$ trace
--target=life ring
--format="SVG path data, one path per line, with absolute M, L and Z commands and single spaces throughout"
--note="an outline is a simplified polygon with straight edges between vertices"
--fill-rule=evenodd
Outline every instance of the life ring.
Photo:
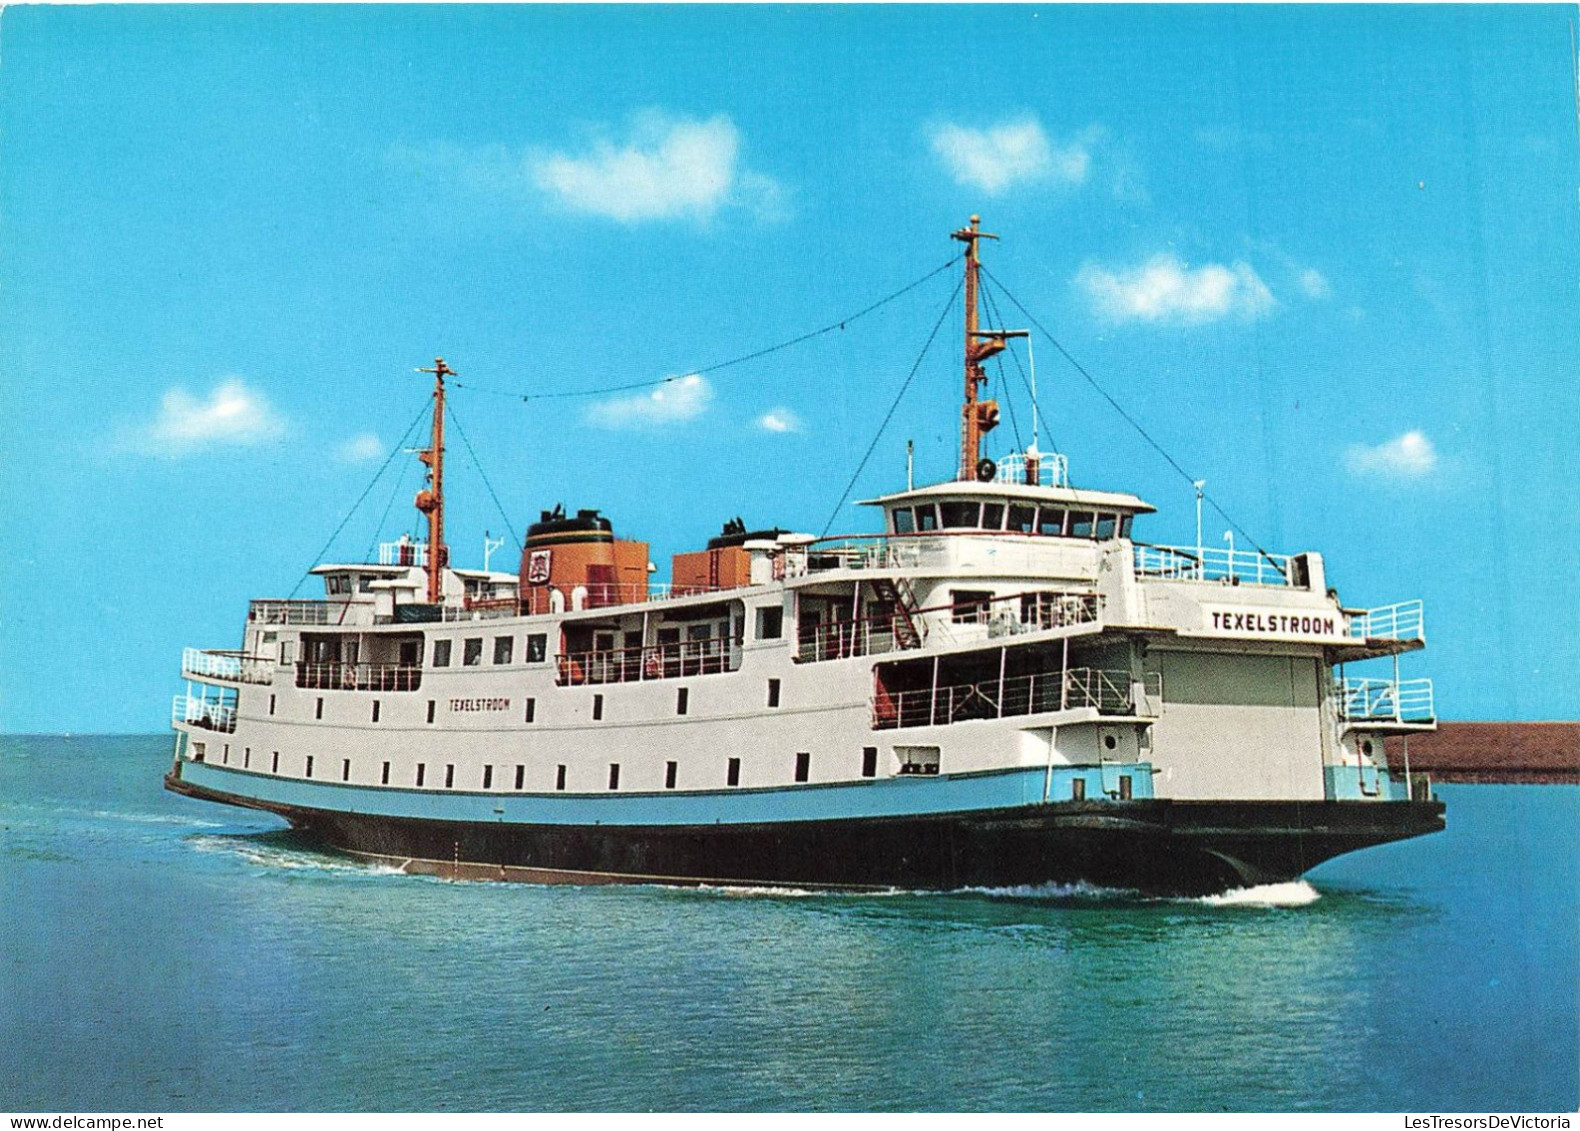
M 991 458 L 984 457 L 977 462 L 975 470 L 977 480 L 981 482 L 990 482 L 996 477 L 997 465 Z

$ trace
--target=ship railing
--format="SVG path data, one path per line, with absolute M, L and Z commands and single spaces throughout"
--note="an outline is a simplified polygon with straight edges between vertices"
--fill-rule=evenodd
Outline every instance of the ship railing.
M 300 661 L 296 664 L 295 685 L 299 688 L 326 690 L 376 691 L 400 692 L 417 690 L 421 687 L 422 669 L 419 665 L 394 663 L 371 663 L 328 661 Z
M 1138 576 L 1175 581 L 1215 582 L 1220 584 L 1292 587 L 1294 575 L 1289 555 L 1264 553 L 1253 550 L 1211 547 L 1204 548 L 1135 544 L 1135 571 Z
M 1038 455 L 1035 479 L 1028 477 L 1028 460 L 1025 454 L 1020 452 L 1011 452 L 998 459 L 995 481 L 1001 483 L 1055 487 L 1068 487 L 1068 458 L 1056 452 Z
M 584 611 L 589 609 L 608 608 L 726 592 L 729 587 L 714 585 L 675 585 L 668 583 L 639 583 L 580 584 L 568 590 L 558 586 L 530 586 L 522 591 L 518 602 L 520 615 L 540 615 L 551 613 Z
M 397 541 L 379 544 L 378 565 L 390 566 L 426 567 L 428 558 L 428 547 L 426 542 Z
M 1093 708 L 1102 716 L 1130 716 L 1136 713 L 1138 702 L 1130 671 L 1119 669 L 1072 668 L 1019 675 L 981 682 L 876 694 L 872 706 L 873 729 L 896 729 Z
M 272 659 L 239 651 L 207 650 L 188 647 L 182 652 L 182 672 L 185 677 L 257 684 L 269 684 L 273 682 L 275 664 Z
M 803 624 L 798 631 L 798 648 L 794 658 L 798 662 L 816 662 L 878 654 L 920 647 L 923 642 L 920 632 L 906 633 L 899 614 L 855 620 Z
M 1342 683 L 1339 705 L 1341 718 L 1353 722 L 1390 722 L 1402 724 L 1431 724 L 1435 719 L 1434 689 L 1431 679 L 1400 680 L 1369 678 L 1345 678 Z
M 885 535 L 851 536 L 818 540 L 806 547 L 806 572 L 822 572 L 841 569 L 895 569 L 914 568 L 922 565 L 927 547 L 917 538 L 891 538 Z
M 441 605 L 440 621 L 449 622 L 500 619 L 522 615 L 516 597 L 467 599 L 462 605 Z
M 568 653 L 558 656 L 556 681 L 561 687 L 647 681 L 732 672 L 739 669 L 742 655 L 740 638 L 715 637 L 667 644 Z
M 205 699 L 184 694 L 176 694 L 172 704 L 172 723 L 190 725 L 218 732 L 233 733 L 236 728 L 236 708 L 234 702 Z
M 345 623 L 350 608 L 348 602 L 342 601 L 279 599 L 252 600 L 249 607 L 249 622 L 268 625 L 321 625 Z
M 1418 599 L 1379 607 L 1350 614 L 1348 624 L 1348 636 L 1360 639 L 1377 638 L 1399 640 L 1424 640 L 1424 602 Z

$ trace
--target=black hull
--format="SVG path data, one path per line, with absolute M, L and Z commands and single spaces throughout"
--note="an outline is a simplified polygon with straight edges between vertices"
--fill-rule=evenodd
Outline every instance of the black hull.
M 274 812 L 333 848 L 421 872 L 460 878 L 582 883 L 647 882 L 690 884 L 925 890 L 1077 883 L 1163 895 L 1198 895 L 1294 879 L 1326 859 L 1354 850 L 1442 830 L 1445 824 L 1442 802 L 1082 801 L 1009 809 L 888 818 L 672 827 L 563 826 L 431 821 L 279 806 L 206 789 L 170 776 L 166 788 L 195 797 Z

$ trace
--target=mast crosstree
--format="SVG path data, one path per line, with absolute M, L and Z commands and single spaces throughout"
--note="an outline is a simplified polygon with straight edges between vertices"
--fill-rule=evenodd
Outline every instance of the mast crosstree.
M 952 238 L 966 244 L 964 291 L 965 322 L 964 333 L 965 378 L 960 461 L 957 478 L 961 480 L 992 479 L 996 471 L 991 460 L 983 460 L 981 453 L 981 438 L 999 424 L 999 406 L 994 399 L 979 399 L 980 386 L 988 380 L 982 363 L 1004 350 L 1010 337 L 1027 337 L 1027 331 L 985 330 L 980 328 L 978 304 L 980 263 L 978 241 L 1000 237 L 980 230 L 980 216 L 972 215 L 968 226 L 951 234 Z

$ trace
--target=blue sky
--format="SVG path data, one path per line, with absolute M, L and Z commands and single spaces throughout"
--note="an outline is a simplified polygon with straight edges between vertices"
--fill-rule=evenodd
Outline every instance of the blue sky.
M 846 329 L 751 363 L 621 397 L 523 401 L 501 393 L 580 390 L 686 374 L 834 321 L 924 275 L 956 252 L 947 235 L 975 211 L 1004 239 L 984 252 L 991 271 L 1243 526 L 1272 551 L 1321 550 L 1347 604 L 1426 598 L 1430 646 L 1407 673 L 1434 676 L 1444 718 L 1575 718 L 1580 701 L 1580 502 L 1580 165 L 1568 7 L 721 8 L 9 7 L 0 16 L 0 333 L 8 553 L 0 578 L 0 729 L 146 732 L 163 727 L 183 645 L 235 647 L 249 597 L 287 595 L 425 401 L 420 366 L 442 353 L 462 377 L 453 405 L 518 534 L 542 506 L 600 506 L 659 561 L 700 545 L 727 518 L 821 531 L 955 283 L 943 274 Z M 1135 491 L 1162 508 L 1136 533 L 1159 543 L 1195 540 L 1191 488 L 1042 340 L 1034 342 L 1045 436 L 1069 454 L 1077 484 Z M 925 360 L 855 489 L 857 499 L 903 484 L 905 440 L 915 440 L 919 478 L 945 478 L 954 464 L 959 345 L 952 323 Z M 359 559 L 378 538 L 415 529 L 416 461 L 399 456 L 330 552 Z M 483 533 L 505 525 L 460 443 L 451 441 L 449 531 L 457 564 L 480 565 Z M 871 517 L 847 503 L 833 528 L 866 529 Z M 1027 400 L 1012 369 L 1007 395 L 1028 431 Z M 1007 419 L 989 447 L 1013 443 Z

